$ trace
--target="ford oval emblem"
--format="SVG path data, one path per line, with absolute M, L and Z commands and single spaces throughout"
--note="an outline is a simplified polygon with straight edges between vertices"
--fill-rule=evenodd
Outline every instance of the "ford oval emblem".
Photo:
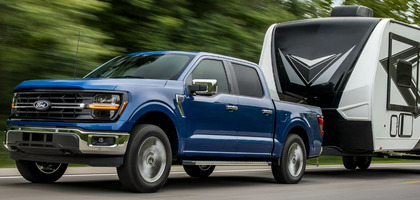
M 42 111 L 46 110 L 50 108 L 51 104 L 49 101 L 45 100 L 37 100 L 39 101 L 35 101 L 33 104 L 33 107 L 37 110 Z

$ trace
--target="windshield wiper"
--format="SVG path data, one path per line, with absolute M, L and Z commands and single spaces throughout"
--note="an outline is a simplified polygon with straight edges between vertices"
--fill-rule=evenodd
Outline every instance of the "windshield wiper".
M 128 75 L 126 76 L 120 76 L 108 77 L 111 78 L 135 78 L 144 79 L 144 77 L 138 76 L 132 76 Z

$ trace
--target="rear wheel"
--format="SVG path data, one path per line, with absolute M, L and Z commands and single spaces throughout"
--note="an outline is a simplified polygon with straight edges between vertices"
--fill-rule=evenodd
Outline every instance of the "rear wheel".
M 194 177 L 201 178 L 205 178 L 211 175 L 215 168 L 215 166 L 213 165 L 184 165 L 183 167 L 185 171 L 189 176 Z
M 357 157 L 355 156 L 343 156 L 342 159 L 343 164 L 346 169 L 356 169 L 356 168 L 358 165 L 357 161 Z
M 117 171 L 121 184 L 130 190 L 137 192 L 154 192 L 158 190 L 166 183 L 171 167 L 172 158 L 170 142 L 167 136 L 163 130 L 155 125 L 146 124 L 137 126 L 133 129 L 124 159 L 123 165 L 117 168 Z
M 17 162 L 16 160 L 16 165 L 21 175 L 27 180 L 34 183 L 52 183 L 56 181 L 62 177 L 66 170 L 68 165 L 67 164 L 55 163 L 39 162 L 19 160 Z
M 290 134 L 286 139 L 280 159 L 280 163 L 276 162 L 272 163 L 272 172 L 274 177 L 276 181 L 280 183 L 295 184 L 299 182 L 302 178 L 305 171 L 306 163 L 306 151 L 305 146 L 302 139 L 298 135 L 294 134 Z
M 364 170 L 368 169 L 371 163 L 372 157 L 368 156 L 361 156 L 357 157 L 357 165 L 359 168 L 360 169 Z

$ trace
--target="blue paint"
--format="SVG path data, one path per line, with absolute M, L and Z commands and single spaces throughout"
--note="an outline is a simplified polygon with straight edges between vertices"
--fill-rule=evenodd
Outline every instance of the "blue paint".
M 121 91 L 128 92 L 128 104 L 121 116 L 115 122 L 59 122 L 37 121 L 7 121 L 8 126 L 24 125 L 29 126 L 78 128 L 95 131 L 117 131 L 130 132 L 138 119 L 150 112 L 159 112 L 167 116 L 173 123 L 177 133 L 178 145 L 178 154 L 179 158 L 204 157 L 222 157 L 256 159 L 265 159 L 270 160 L 280 156 L 285 139 L 292 129 L 298 127 L 304 130 L 308 140 L 308 157 L 320 155 L 322 139 L 317 126 L 316 115 L 322 115 L 319 108 L 283 102 L 276 102 L 271 99 L 263 76 L 260 70 L 255 64 L 242 60 L 225 56 L 201 52 L 161 51 L 152 51 L 128 54 L 128 55 L 179 54 L 194 56 L 190 61 L 176 80 L 158 80 L 131 78 L 93 78 L 50 80 L 40 80 L 24 81 L 14 89 L 18 92 L 23 90 L 38 89 L 55 89 Z M 229 94 L 220 94 L 213 96 L 193 96 L 188 94 L 187 87 L 189 76 L 202 59 L 214 59 L 245 64 L 256 69 L 259 74 L 265 94 L 262 98 L 254 98 Z M 185 117 L 183 116 L 177 104 L 176 95 L 185 96 L 181 103 Z M 238 106 L 238 110 L 233 112 L 225 110 L 226 105 Z M 262 113 L 262 109 L 274 111 L 270 116 Z

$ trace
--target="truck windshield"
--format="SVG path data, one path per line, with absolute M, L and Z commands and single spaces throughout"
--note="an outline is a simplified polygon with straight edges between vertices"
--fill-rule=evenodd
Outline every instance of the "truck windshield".
M 136 55 L 126 55 L 117 57 L 103 65 L 102 66 L 86 76 L 84 78 L 136 78 L 153 79 L 172 80 L 176 80 L 183 70 L 191 60 L 193 56 L 189 55 L 173 54 L 140 54 Z

